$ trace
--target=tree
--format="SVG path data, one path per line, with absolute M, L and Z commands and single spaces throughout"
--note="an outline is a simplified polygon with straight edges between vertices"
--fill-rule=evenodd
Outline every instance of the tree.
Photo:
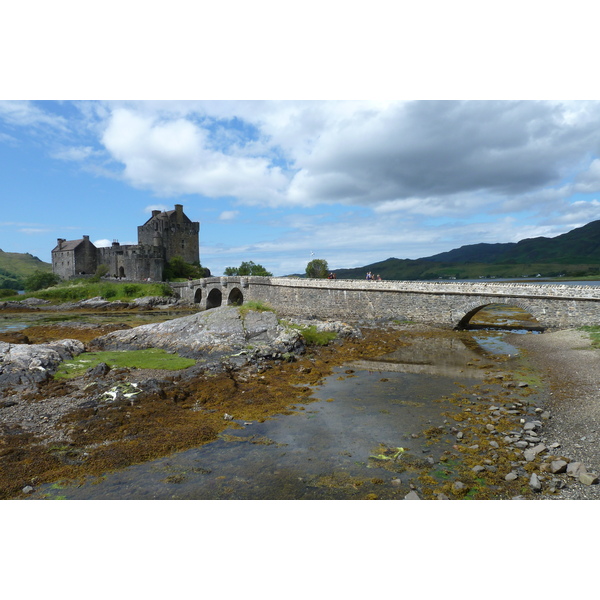
M 327 261 L 323 259 L 314 259 L 308 263 L 306 267 L 306 276 L 310 278 L 328 278 L 329 270 Z
M 199 262 L 193 263 L 188 263 L 180 256 L 173 256 L 165 266 L 163 273 L 163 279 L 168 280 L 173 280 L 179 278 L 188 278 L 197 279 L 210 276 L 210 271 L 202 267 Z
M 24 289 L 29 292 L 41 290 L 56 285 L 60 280 L 59 276 L 50 272 L 36 271 L 27 277 L 24 282 Z
M 260 276 L 273 277 L 272 273 L 267 271 L 262 265 L 256 264 L 252 261 L 245 261 L 241 263 L 240 267 L 226 267 L 224 271 L 224 276 Z

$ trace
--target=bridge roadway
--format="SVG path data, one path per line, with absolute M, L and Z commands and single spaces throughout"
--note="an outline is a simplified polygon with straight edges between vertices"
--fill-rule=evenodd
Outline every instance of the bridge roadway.
M 342 280 L 260 277 L 214 277 L 172 284 L 175 291 L 181 298 L 198 304 L 200 309 L 208 309 L 225 304 L 240 304 L 246 301 L 259 301 L 271 305 L 280 316 L 297 316 L 351 320 L 358 319 L 398 319 L 461 328 L 481 309 L 491 304 L 504 304 L 521 308 L 535 318 L 542 329 L 557 329 L 600 324 L 600 286 L 589 286 L 493 282 L 390 281 L 374 282 L 363 280 Z

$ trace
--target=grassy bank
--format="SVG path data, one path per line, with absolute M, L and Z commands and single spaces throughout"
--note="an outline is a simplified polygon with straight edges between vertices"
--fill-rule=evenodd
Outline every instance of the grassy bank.
M 115 301 L 127 301 L 137 298 L 148 296 L 170 296 L 174 293 L 168 284 L 162 282 L 142 283 L 127 283 L 103 281 L 93 282 L 82 280 L 74 280 L 65 282 L 49 288 L 11 297 L 5 300 L 21 300 L 32 297 L 47 300 L 57 304 L 65 302 L 71 302 L 100 297 L 106 300 Z

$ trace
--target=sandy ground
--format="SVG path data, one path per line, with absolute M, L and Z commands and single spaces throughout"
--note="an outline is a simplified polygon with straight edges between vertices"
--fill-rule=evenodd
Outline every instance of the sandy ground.
M 545 437 L 551 442 L 560 442 L 560 452 L 574 461 L 583 462 L 588 472 L 600 474 L 600 350 L 592 349 L 588 333 L 574 330 L 563 330 L 539 335 L 512 335 L 509 342 L 525 351 L 528 358 L 549 384 L 546 407 L 552 414 L 544 429 Z M 600 499 L 600 485 L 587 486 L 574 482 L 559 494 L 562 499 Z

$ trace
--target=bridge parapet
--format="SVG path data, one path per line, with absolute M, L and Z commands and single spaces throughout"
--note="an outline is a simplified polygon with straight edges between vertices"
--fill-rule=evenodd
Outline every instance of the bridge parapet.
M 559 284 L 540 284 L 497 282 L 450 282 L 341 280 L 261 277 L 250 276 L 246 277 L 214 277 L 177 284 L 172 284 L 181 297 L 197 303 L 200 309 L 209 308 L 223 304 L 238 304 L 243 301 L 254 300 L 268 303 L 282 315 L 303 315 L 309 317 L 359 319 L 394 318 L 455 326 L 460 326 L 481 308 L 489 304 L 502 303 L 523 308 L 539 321 L 542 327 L 570 327 L 582 325 L 600 324 L 600 287 Z

